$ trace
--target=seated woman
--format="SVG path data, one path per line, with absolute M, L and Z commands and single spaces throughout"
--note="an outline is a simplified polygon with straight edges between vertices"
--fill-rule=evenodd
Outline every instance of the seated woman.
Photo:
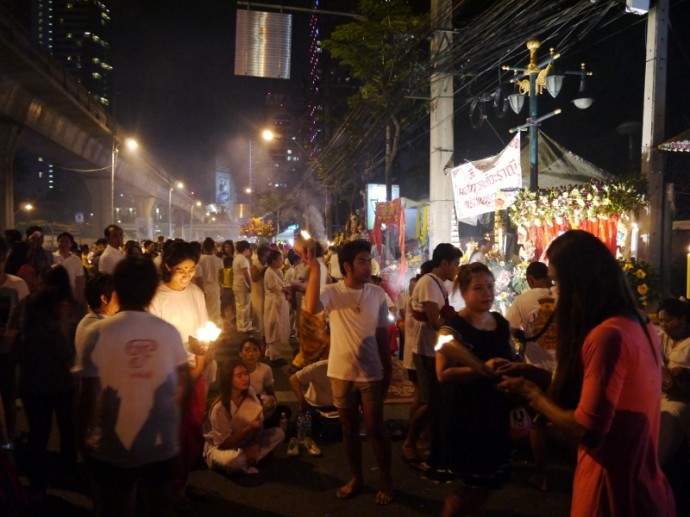
M 682 447 L 690 430 L 690 302 L 674 299 L 667 299 L 660 304 L 659 310 L 660 334 L 664 364 L 662 368 L 663 390 L 661 402 L 661 413 L 659 437 L 659 461 L 662 467 L 667 468 L 674 457 Z
M 289 420 L 291 412 L 289 407 L 285 406 L 277 407 L 274 385 L 274 378 L 271 368 L 267 365 L 259 361 L 261 353 L 258 341 L 252 338 L 247 338 L 243 342 L 240 348 L 240 358 L 249 373 L 249 382 L 255 393 L 263 409 L 264 423 L 265 427 L 274 427 L 278 425 L 280 415 L 284 412 Z
M 219 397 L 213 402 L 204 426 L 204 436 L 205 440 L 203 457 L 209 468 L 221 470 L 230 473 L 241 472 L 250 474 L 258 473 L 256 465 L 278 445 L 284 441 L 284 432 L 279 428 L 264 429 L 261 405 L 249 383 L 249 375 L 247 369 L 239 359 L 229 359 L 222 364 L 219 373 Z

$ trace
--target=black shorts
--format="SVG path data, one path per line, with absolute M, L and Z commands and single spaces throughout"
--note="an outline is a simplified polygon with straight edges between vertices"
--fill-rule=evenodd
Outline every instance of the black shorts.
M 436 375 L 435 357 L 420 355 L 415 353 L 413 356 L 413 361 L 415 365 L 417 378 L 417 385 L 419 390 L 420 402 L 424 404 L 429 404 L 438 405 L 441 399 L 441 394 L 440 385 Z

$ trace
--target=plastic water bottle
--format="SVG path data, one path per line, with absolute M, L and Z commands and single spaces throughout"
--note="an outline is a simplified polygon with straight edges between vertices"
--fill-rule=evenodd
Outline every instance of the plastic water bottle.
M 303 432 L 304 438 L 310 438 L 311 436 L 312 422 L 312 415 L 311 411 L 306 411 L 305 415 L 304 416 L 302 424 L 303 426 Z
M 287 417 L 285 412 L 282 412 L 280 417 L 279 424 L 280 429 L 285 433 L 287 433 L 288 423 Z
M 304 419 L 303 414 L 300 412 L 297 417 L 296 423 L 297 429 L 297 438 L 299 443 L 303 443 L 304 441 L 305 436 Z

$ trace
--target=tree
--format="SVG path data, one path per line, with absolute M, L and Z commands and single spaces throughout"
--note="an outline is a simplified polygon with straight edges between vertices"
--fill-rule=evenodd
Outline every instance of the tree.
M 350 117 L 360 121 L 365 117 L 352 117 L 354 113 L 366 114 L 366 127 L 353 128 L 356 134 L 351 134 L 350 143 L 363 141 L 370 135 L 383 133 L 385 140 L 385 178 L 387 189 L 387 199 L 390 200 L 392 168 L 399 149 L 400 137 L 408 119 L 419 106 L 407 101 L 406 94 L 420 62 L 425 61 L 426 42 L 418 37 L 426 21 L 426 17 L 414 14 L 408 2 L 404 0 L 359 0 L 359 10 L 365 19 L 352 22 L 338 26 L 327 40 L 322 43 L 324 47 L 338 63 L 348 69 L 352 77 L 361 83 L 361 88 L 349 99 Z M 330 178 L 335 183 L 343 183 L 341 180 Z

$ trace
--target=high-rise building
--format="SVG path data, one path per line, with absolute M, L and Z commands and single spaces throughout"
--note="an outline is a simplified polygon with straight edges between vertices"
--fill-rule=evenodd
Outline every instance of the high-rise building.
M 36 41 L 65 66 L 77 79 L 106 109 L 110 110 L 112 98 L 112 67 L 110 57 L 110 26 L 111 20 L 109 10 L 101 0 L 32 0 L 31 19 L 31 32 Z

